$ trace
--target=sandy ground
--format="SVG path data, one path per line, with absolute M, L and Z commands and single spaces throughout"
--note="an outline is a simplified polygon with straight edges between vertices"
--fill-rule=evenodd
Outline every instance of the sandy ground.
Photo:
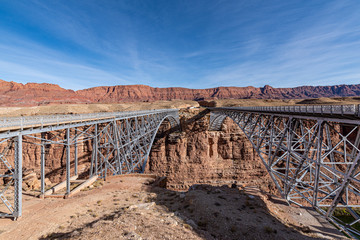
M 172 101 L 143 102 L 126 103 L 112 104 L 71 104 L 49 105 L 45 106 L 23 107 L 0 107 L 0 117 L 24 116 L 35 115 L 62 114 L 77 114 L 99 112 L 133 111 L 142 110 L 158 109 L 177 108 L 198 107 L 199 105 L 196 101 L 178 100 L 174 100 Z
M 112 104 L 66 104 L 29 107 L 0 107 L 0 117 L 24 116 L 35 115 L 62 114 L 75 114 L 99 112 L 130 111 L 156 109 L 171 108 L 178 108 L 199 107 L 199 102 L 187 100 L 174 100 L 172 101 L 140 102 Z M 360 104 L 360 98 L 356 97 L 349 97 L 345 98 L 331 98 L 305 99 L 292 99 L 288 100 L 270 99 L 233 99 L 215 100 L 217 107 L 236 106 L 272 106 L 295 105 L 318 104 Z
M 177 192 L 158 187 L 153 185 L 154 177 L 145 176 L 125 176 L 109 178 L 103 185 L 96 183 L 97 187 L 81 192 L 70 199 L 40 199 L 24 195 L 23 208 L 23 217 L 16 221 L 8 219 L 0 219 L 0 239 L 137 239 L 301 239 L 335 239 L 344 238 L 332 226 L 326 223 L 321 223 L 306 210 L 289 206 L 281 199 L 273 198 L 269 200 L 255 188 L 231 188 L 227 186 L 217 187 L 206 185 L 196 185 L 187 192 Z

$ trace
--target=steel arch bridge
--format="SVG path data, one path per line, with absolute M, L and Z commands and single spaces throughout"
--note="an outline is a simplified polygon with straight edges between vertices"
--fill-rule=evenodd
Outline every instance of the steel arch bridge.
M 0 179 L 7 180 L 5 185 L 0 189 L 1 210 L 0 217 L 12 217 L 16 219 L 22 215 L 22 181 L 23 143 L 29 143 L 41 146 L 41 194 L 45 194 L 45 175 L 46 147 L 52 144 L 62 145 L 65 150 L 66 166 L 66 192 L 65 197 L 70 194 L 70 182 L 78 177 L 78 144 L 88 141 L 92 142 L 92 151 L 89 175 L 105 178 L 107 174 L 116 175 L 144 171 L 149 154 L 157 132 L 164 120 L 168 120 L 172 128 L 179 127 L 178 109 L 163 109 L 157 110 L 126 112 L 96 113 L 92 114 L 60 115 L 4 118 L 0 119 L 0 166 L 8 171 L 0 175 Z M 15 185 L 13 193 L 8 193 L 11 185 Z M 71 160 L 73 160 L 73 169 L 74 176 L 71 176 Z M 71 149 L 74 154 L 74 159 L 71 159 Z
M 230 118 L 241 128 L 256 150 L 282 197 L 289 202 L 302 206 L 311 206 L 340 228 L 343 232 L 356 237 L 360 237 L 360 233 L 354 226 L 360 222 L 359 212 L 354 209 L 360 207 L 360 121 L 358 105 L 346 105 L 334 106 L 328 105 L 326 106 L 298 106 L 276 107 L 250 107 L 228 108 L 210 108 L 210 130 L 220 130 L 222 123 L 226 117 Z M 334 215 L 335 208 L 345 208 L 349 214 L 353 217 L 351 222 L 344 222 Z

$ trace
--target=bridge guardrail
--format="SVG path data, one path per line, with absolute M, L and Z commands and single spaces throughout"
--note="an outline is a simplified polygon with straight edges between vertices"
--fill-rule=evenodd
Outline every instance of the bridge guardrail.
M 18 117 L 10 117 L 0 118 L 0 127 L 3 128 L 17 127 L 22 128 L 33 125 L 47 125 L 51 124 L 58 125 L 65 122 L 70 123 L 77 122 L 81 122 L 93 119 L 112 118 L 125 118 L 131 116 L 135 116 L 152 113 L 154 114 L 163 112 L 167 112 L 178 111 L 178 109 L 159 109 L 157 110 L 147 110 L 137 111 L 115 112 L 106 112 L 83 114 L 73 114 L 51 115 L 28 116 Z
M 359 117 L 360 115 L 360 105 L 351 104 L 347 105 L 309 105 L 303 106 L 305 105 L 297 106 L 266 106 L 244 107 L 222 107 L 218 109 L 240 110 L 247 111 L 270 112 L 293 113 L 316 114 L 342 115 L 349 115 Z M 217 109 L 215 108 L 208 108 L 211 109 Z

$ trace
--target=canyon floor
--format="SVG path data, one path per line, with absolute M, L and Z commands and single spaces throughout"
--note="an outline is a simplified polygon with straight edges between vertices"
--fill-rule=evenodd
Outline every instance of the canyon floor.
M 81 192 L 70 199 L 41 199 L 29 196 L 25 194 L 23 204 L 23 217 L 16 221 L 8 219 L 0 219 L 0 239 L 137 239 L 302 239 L 345 239 L 337 230 L 321 218 L 314 217 L 308 210 L 288 206 L 284 201 L 274 196 L 270 197 L 256 189 L 249 186 L 245 188 L 238 186 L 234 188 L 227 186 L 216 187 L 208 185 L 196 185 L 186 192 L 178 192 L 159 187 L 154 183 L 155 177 L 151 175 L 129 175 L 109 178 L 104 182 L 97 182 L 94 187 Z

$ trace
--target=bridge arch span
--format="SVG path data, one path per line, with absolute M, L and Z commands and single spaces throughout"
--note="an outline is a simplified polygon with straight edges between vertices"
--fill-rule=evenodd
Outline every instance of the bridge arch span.
M 217 131 L 221 130 L 221 127 L 224 121 L 227 116 L 226 114 L 221 114 L 213 113 L 213 111 L 210 115 L 210 119 L 209 130 L 212 131 Z M 232 120 L 234 121 L 233 118 Z
M 114 175 L 138 172 L 142 173 L 144 170 L 156 135 L 161 125 L 165 120 L 169 121 L 171 128 L 179 126 L 179 119 L 177 111 L 166 111 L 147 115 L 121 119 L 112 121 L 105 124 L 95 132 L 94 149 L 92 160 L 92 168 L 91 175 L 98 175 L 101 177 L 105 178 L 108 173 Z
M 151 150 L 156 136 L 159 130 L 159 129 L 164 121 L 168 120 L 170 125 L 170 128 L 176 128 L 176 127 L 180 128 L 180 125 L 179 118 L 177 118 L 171 115 L 168 115 L 164 117 L 163 118 L 158 125 L 151 139 L 151 142 L 148 149 L 144 163 L 143 163 L 141 168 L 141 172 L 144 172 L 146 167 Z
M 231 119 L 243 132 L 251 143 L 254 148 L 259 155 L 264 165 L 273 181 L 274 182 L 282 197 L 286 198 L 286 197 L 281 190 L 281 188 L 282 188 L 266 162 L 261 153 L 251 140 L 251 138 L 240 123 L 241 119 L 238 114 L 226 111 L 218 111 L 216 112 L 211 112 L 210 115 L 210 119 L 209 130 L 212 131 L 220 131 L 224 121 L 227 118 Z

